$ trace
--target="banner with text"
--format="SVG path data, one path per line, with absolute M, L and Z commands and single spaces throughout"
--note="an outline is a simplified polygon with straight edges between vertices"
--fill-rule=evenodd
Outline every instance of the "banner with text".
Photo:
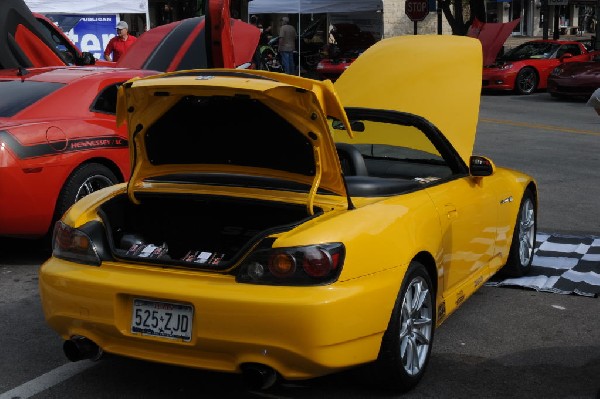
M 107 45 L 110 39 L 116 35 L 116 31 L 117 15 L 83 15 L 61 14 L 46 14 L 46 16 L 55 22 L 82 52 L 91 52 L 96 59 L 103 59 L 103 52 Z

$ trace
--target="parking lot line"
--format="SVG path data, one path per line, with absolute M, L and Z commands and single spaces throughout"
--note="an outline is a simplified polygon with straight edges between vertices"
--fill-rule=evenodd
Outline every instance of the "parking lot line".
M 0 394 L 0 399 L 15 399 L 13 398 L 25 399 L 29 398 L 70 378 L 94 366 L 94 362 L 89 360 L 71 363 L 67 363 L 44 374 L 17 387 L 9 391 Z

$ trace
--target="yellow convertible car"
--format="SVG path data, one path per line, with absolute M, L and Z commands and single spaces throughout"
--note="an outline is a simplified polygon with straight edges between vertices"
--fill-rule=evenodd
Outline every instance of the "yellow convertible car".
M 254 387 L 267 388 L 278 380 L 307 379 L 362 365 L 377 382 L 402 392 L 416 385 L 426 369 L 437 327 L 497 271 L 521 276 L 530 270 L 536 233 L 537 186 L 532 176 L 496 166 L 489 158 L 473 155 L 481 88 L 481 44 L 476 38 L 431 35 L 395 37 L 380 41 L 359 57 L 335 83 L 264 71 L 225 69 L 181 71 L 128 81 L 119 91 L 118 120 L 129 128 L 132 171 L 131 181 L 95 192 L 75 204 L 55 226 L 52 257 L 40 269 L 40 292 L 46 321 L 64 340 L 63 350 L 70 361 L 99 357 L 103 352 L 187 367 L 242 374 Z

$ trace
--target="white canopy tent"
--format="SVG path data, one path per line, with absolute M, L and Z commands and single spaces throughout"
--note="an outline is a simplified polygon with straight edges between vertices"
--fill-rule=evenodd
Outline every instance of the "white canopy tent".
M 32 12 L 47 14 L 55 14 L 59 13 L 66 14 L 144 14 L 146 17 L 146 26 L 150 27 L 150 18 L 148 4 L 148 0 L 80 0 L 76 1 L 70 0 L 25 0 L 25 2 Z
M 248 3 L 249 10 L 249 14 L 272 13 L 283 14 L 287 13 L 298 14 L 327 13 L 345 13 L 371 11 L 382 11 L 383 7 L 382 0 L 253 0 Z

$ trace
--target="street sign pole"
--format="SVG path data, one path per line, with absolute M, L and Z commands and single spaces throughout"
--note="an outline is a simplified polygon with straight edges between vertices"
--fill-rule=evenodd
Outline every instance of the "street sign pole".
M 443 0 L 437 0 L 437 31 L 438 35 L 442 35 L 442 12 L 441 1 Z
M 428 0 L 405 0 L 405 13 L 414 24 L 414 35 L 417 35 L 417 22 L 425 19 L 429 12 Z
M 592 41 L 594 50 L 600 50 L 600 25 L 598 22 L 598 18 L 600 15 L 600 0 L 597 0 L 597 2 L 595 8 L 595 14 L 596 20 L 594 37 Z

